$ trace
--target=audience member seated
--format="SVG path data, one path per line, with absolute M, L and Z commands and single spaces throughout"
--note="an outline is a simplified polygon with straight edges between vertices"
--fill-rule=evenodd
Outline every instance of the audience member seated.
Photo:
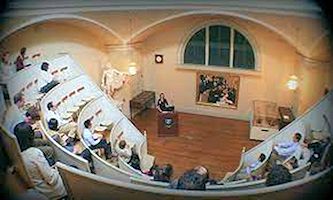
M 286 162 L 283 164 L 286 168 L 290 170 L 306 165 L 310 160 L 311 155 L 312 153 L 308 147 L 308 140 L 306 139 L 304 139 L 304 141 L 302 145 L 301 144 L 301 149 L 300 154 L 298 158 L 295 157 L 297 156 L 294 156 Z
M 115 151 L 118 155 L 119 156 L 122 158 L 123 158 L 124 161 L 128 163 L 130 161 L 132 154 L 131 148 L 130 150 L 128 147 L 128 145 L 127 145 L 125 140 L 117 140 L 116 143 L 115 147 Z
M 48 134 L 57 142 L 65 148 L 71 152 L 75 154 L 79 155 L 88 161 L 90 166 L 90 169 L 93 173 L 94 171 L 93 161 L 92 160 L 90 151 L 88 149 L 84 149 L 84 150 L 80 152 L 79 144 L 78 140 L 71 140 L 71 138 L 64 134 L 60 134 L 57 130 L 59 130 L 58 128 L 58 124 L 57 120 L 52 118 L 52 119 L 49 120 L 48 125 L 49 129 Z
M 33 106 L 28 108 L 25 114 L 26 121 L 32 126 L 36 124 L 36 122 L 40 120 L 40 111 L 35 107 Z
M 174 111 L 174 106 L 170 106 L 168 103 L 168 102 L 165 98 L 165 97 L 164 93 L 160 93 L 159 98 L 157 102 L 157 109 L 161 112 L 170 112 Z
M 90 149 L 97 149 L 101 148 L 104 149 L 106 159 L 111 159 L 111 150 L 110 143 L 109 145 L 105 139 L 104 139 L 102 135 L 98 134 L 93 134 L 91 131 L 92 125 L 90 120 L 89 119 L 84 122 L 84 128 L 82 137 L 87 144 Z
M 236 180 L 246 179 L 251 180 L 257 180 L 263 178 L 259 175 L 260 176 L 255 176 L 251 173 L 261 164 L 263 163 L 266 158 L 265 154 L 261 153 L 258 158 L 255 162 L 247 166 L 240 171 L 236 176 Z
M 275 165 L 268 174 L 267 177 L 266 182 L 266 186 L 272 186 L 289 182 L 292 180 L 292 176 L 288 169 L 285 166 L 281 165 Z
M 167 164 L 160 167 L 156 167 L 158 168 L 154 171 L 153 176 L 154 181 L 168 182 L 168 184 L 171 180 L 171 177 L 173 173 L 173 168 L 171 164 Z
M 40 92 L 42 93 L 46 93 L 52 89 L 54 87 L 60 83 L 56 80 L 55 81 L 55 77 L 48 72 L 49 66 L 50 65 L 46 62 L 43 62 L 41 66 L 41 70 L 40 75 L 38 81 L 38 87 Z
M 16 67 L 16 71 L 19 71 L 29 66 L 28 64 L 25 64 L 25 61 L 28 57 L 24 54 L 26 54 L 26 49 L 24 46 L 22 49 L 21 47 L 20 53 L 15 62 Z
M 5 144 L 0 141 L 0 192 L 2 199 L 6 199 L 25 200 L 48 200 L 48 198 L 44 195 L 34 189 L 29 189 L 23 193 L 17 194 L 14 192 L 8 183 L 12 181 L 11 178 L 13 177 L 9 176 L 8 177 L 8 172 L 10 172 L 9 168 L 15 164 L 10 161 L 8 154 L 4 148 Z
M 21 122 L 17 124 L 14 129 L 14 133 L 15 135 L 15 131 L 20 131 L 21 133 L 25 132 L 26 134 L 30 134 L 30 131 L 32 131 L 34 137 L 33 140 L 33 146 L 41 150 L 46 158 L 50 165 L 53 165 L 55 162 L 54 156 L 55 154 L 53 148 L 50 146 L 49 145 L 48 141 L 45 140 L 41 138 L 37 138 L 33 129 L 27 122 Z
M 35 134 L 35 138 L 39 138 L 41 139 L 43 138 L 43 134 L 40 127 L 40 123 L 35 123 L 40 120 L 40 117 L 39 110 L 38 110 L 34 107 L 30 107 L 25 114 L 25 122 L 27 122 L 33 129 Z
M 75 153 L 77 152 L 74 152 L 75 139 L 71 138 L 67 135 L 59 132 L 58 123 L 57 119 L 51 118 L 48 122 L 48 128 L 50 129 L 48 132 L 49 135 L 57 142 L 71 152 Z
M 196 170 L 197 173 L 203 176 L 206 181 L 206 186 L 207 184 L 212 185 L 217 184 L 217 181 L 215 179 L 211 179 L 209 176 L 209 172 L 208 169 L 203 166 L 198 166 L 193 169 Z
M 309 162 L 311 163 L 310 170 L 310 175 L 315 174 L 321 171 L 325 168 L 325 163 L 322 163 L 321 161 L 324 155 L 325 150 L 327 146 L 331 142 L 329 137 L 325 137 L 320 140 L 315 139 L 309 143 L 305 144 L 305 145 L 312 153 L 310 157 Z
M 59 114 L 56 110 L 56 108 L 52 101 L 47 104 L 47 108 L 48 110 L 46 114 L 46 119 L 48 123 L 52 118 L 57 120 L 58 124 L 58 131 L 60 135 L 65 135 L 69 137 L 71 143 L 75 142 L 75 141 L 77 137 L 77 124 L 74 122 L 70 122 L 67 120 L 63 120 Z
M 22 158 L 29 175 L 34 183 L 35 189 L 46 196 L 50 199 L 58 199 L 62 198 L 66 196 L 66 191 L 62 181 L 61 177 L 56 169 L 50 166 L 44 156 L 42 151 L 39 149 L 34 147 L 34 133 L 31 127 L 26 123 L 19 123 L 15 128 L 14 132 L 16 136 L 21 150 Z
M 80 156 L 88 161 L 90 169 L 92 173 L 95 173 L 95 170 L 92 158 L 92 156 L 89 150 L 87 149 L 85 149 L 80 153 L 77 154 L 80 155 Z
M 300 141 L 302 137 L 303 136 L 299 133 L 295 133 L 291 142 L 287 142 L 275 144 L 273 147 L 273 150 L 269 159 L 269 167 L 271 167 L 276 164 L 277 159 L 278 160 L 282 162 L 283 161 L 287 158 L 298 152 L 300 153 L 301 152 L 301 148 Z
M 23 109 L 25 106 L 25 102 L 24 95 L 21 93 L 19 93 L 14 96 L 14 104 L 16 105 L 12 105 L 6 112 L 4 122 L 3 124 L 5 128 L 11 132 L 9 133 L 13 133 L 15 125 L 21 122 L 26 121 L 25 112 L 25 110 Z
M 177 180 L 175 180 L 176 182 L 177 183 L 175 188 L 177 189 L 192 190 L 205 190 L 206 188 L 206 181 L 207 183 L 206 177 L 198 173 L 197 170 L 193 169 L 188 171 L 187 171 Z M 173 185 L 173 183 L 170 184 Z M 171 187 L 174 188 L 174 187 L 175 186 Z
M 170 188 L 178 189 L 193 190 L 205 190 L 206 188 L 206 183 L 210 182 L 209 181 L 209 175 L 208 171 L 205 167 L 201 166 L 198 166 L 193 169 L 186 171 L 180 178 L 175 180 L 170 183 Z
M 135 169 L 141 171 L 140 163 L 140 159 L 137 153 L 136 153 L 134 148 L 130 149 L 132 150 L 132 154 L 128 163 L 131 166 Z

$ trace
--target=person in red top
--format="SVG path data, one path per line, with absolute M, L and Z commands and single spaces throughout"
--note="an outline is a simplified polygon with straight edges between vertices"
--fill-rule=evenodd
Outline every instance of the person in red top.
M 24 47 L 22 47 L 20 51 L 20 53 L 16 60 L 15 65 L 16 63 L 16 71 L 19 71 L 25 68 L 26 67 L 27 67 L 29 66 L 24 64 L 24 60 L 28 58 L 27 57 L 25 54 L 26 54 L 26 48 Z

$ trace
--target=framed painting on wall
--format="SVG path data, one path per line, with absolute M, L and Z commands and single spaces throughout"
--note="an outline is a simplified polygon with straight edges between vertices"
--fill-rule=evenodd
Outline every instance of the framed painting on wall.
M 220 107 L 225 108 L 237 109 L 239 92 L 240 82 L 240 76 L 238 75 L 227 73 L 207 71 L 198 71 L 196 78 L 196 103 L 200 105 L 204 105 Z

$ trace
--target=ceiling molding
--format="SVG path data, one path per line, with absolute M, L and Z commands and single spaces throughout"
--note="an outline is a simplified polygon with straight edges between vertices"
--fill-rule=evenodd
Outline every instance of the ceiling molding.
M 278 1 L 278 0 L 228 0 L 220 1 L 222 0 L 192 0 L 191 2 L 184 0 L 171 0 L 165 1 L 143 0 L 128 0 L 118 1 L 96 0 L 92 1 L 76 0 L 67 1 L 61 0 L 56 1 L 44 0 L 17 0 L 9 1 L 8 9 L 1 15 L 4 17 L 13 17 L 37 15 L 52 14 L 65 14 L 82 12 L 105 11 L 144 10 L 190 10 L 194 11 L 195 10 L 208 9 L 214 11 L 241 11 L 286 15 L 300 16 L 305 17 L 322 17 L 322 11 L 313 1 L 307 0 L 303 0 L 301 4 L 299 1 L 291 0 Z
M 8 30 L 4 32 L 1 32 L 0 37 L 0 42 L 4 39 L 17 31 L 22 29 L 31 25 L 50 20 L 63 19 L 71 19 L 80 20 L 94 24 L 100 27 L 109 32 L 117 38 L 121 43 L 125 43 L 125 39 L 115 31 L 103 24 L 97 21 L 93 20 L 92 19 L 80 16 L 67 14 L 59 14 L 57 15 L 44 15 L 35 17 L 31 19 Z

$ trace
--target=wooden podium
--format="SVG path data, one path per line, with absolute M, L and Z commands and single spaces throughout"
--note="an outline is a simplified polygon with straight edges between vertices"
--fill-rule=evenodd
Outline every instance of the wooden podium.
M 172 112 L 164 113 L 158 112 L 158 136 L 177 136 L 178 134 L 178 113 L 176 112 Z

